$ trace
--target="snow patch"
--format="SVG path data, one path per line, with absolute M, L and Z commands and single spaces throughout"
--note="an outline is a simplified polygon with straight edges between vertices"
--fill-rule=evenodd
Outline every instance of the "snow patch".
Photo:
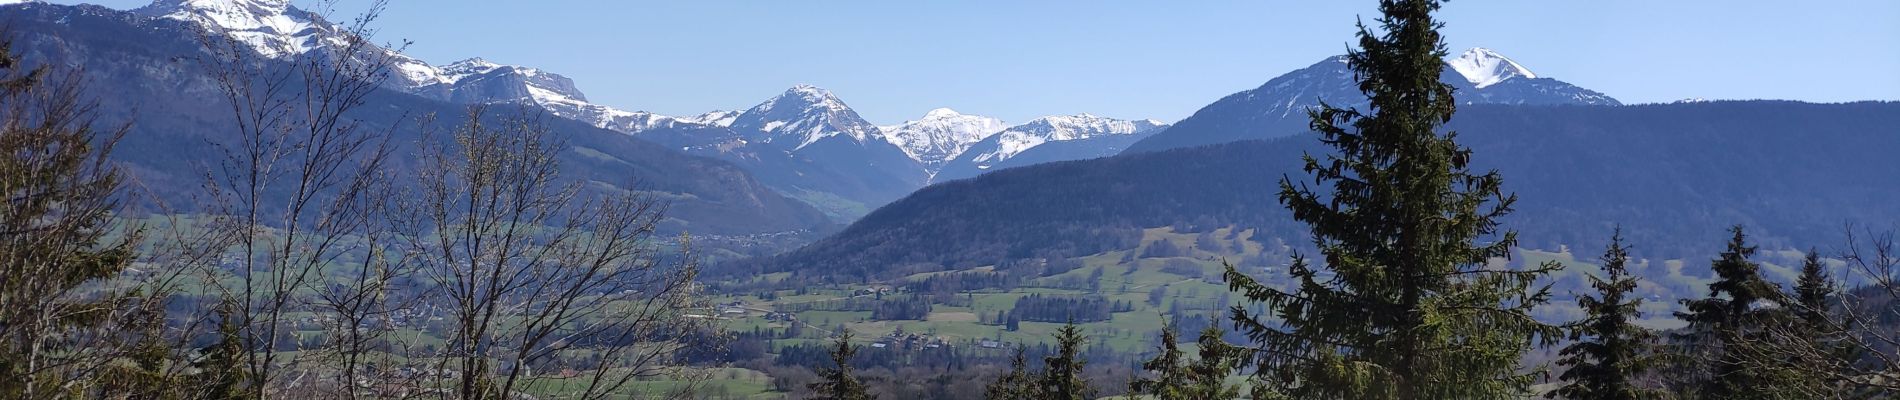
M 1468 81 L 1478 88 L 1483 88 L 1515 77 L 1536 78 L 1534 73 L 1499 53 L 1489 49 L 1480 47 L 1469 49 L 1458 57 L 1447 62 L 1450 66 Z
M 886 140 L 900 148 L 909 157 L 928 166 L 939 165 L 957 157 L 973 145 L 1009 127 L 1002 120 L 985 116 L 965 115 L 948 108 L 938 108 L 929 111 L 919 120 L 907 121 L 901 124 L 879 127 L 884 134 Z
M 1049 142 L 1077 140 L 1114 135 L 1129 135 L 1147 132 L 1163 126 L 1162 122 L 1151 119 L 1141 120 L 1120 120 L 1083 113 L 1069 116 L 1052 116 L 1039 118 L 1028 123 L 1010 128 L 995 135 L 996 146 L 992 150 L 978 154 L 972 159 L 979 164 L 1004 161 L 1030 149 Z

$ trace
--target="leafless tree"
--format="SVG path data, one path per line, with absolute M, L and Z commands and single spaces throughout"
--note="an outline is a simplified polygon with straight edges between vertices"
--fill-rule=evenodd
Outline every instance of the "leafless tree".
M 332 376 L 336 396 L 354 397 L 358 367 L 375 331 L 373 321 L 391 311 L 384 295 L 390 278 L 400 274 L 383 246 L 389 242 L 379 214 L 389 177 L 385 165 L 391 152 L 389 128 L 364 126 L 349 116 L 388 80 L 395 54 L 370 42 L 372 24 L 384 4 L 379 1 L 350 23 L 335 26 L 321 21 L 317 29 L 328 30 L 311 49 L 298 49 L 303 44 L 247 41 L 209 26 L 200 37 L 206 51 L 200 60 L 228 102 L 236 129 L 235 140 L 221 145 L 225 157 L 207 171 L 206 184 L 218 230 L 227 234 L 213 247 L 230 249 L 222 264 L 205 272 L 205 282 L 235 305 L 250 396 L 267 398 L 276 390 L 294 386 L 318 387 L 321 376 Z M 307 348 L 292 332 L 312 323 L 326 329 L 323 347 Z M 315 317 L 295 320 L 287 315 L 306 312 Z M 285 359 L 283 354 L 294 349 L 297 356 Z
M 1775 394 L 1788 398 L 1837 399 L 1885 397 L 1900 391 L 1900 338 L 1900 330 L 1895 327 L 1900 318 L 1900 258 L 1892 232 L 1878 232 L 1849 225 L 1846 229 L 1846 244 L 1837 254 L 1837 261 L 1844 265 L 1850 281 L 1861 283 L 1849 289 L 1839 286 L 1825 288 L 1826 300 L 1801 302 L 1799 292 L 1785 294 L 1777 299 L 1776 319 L 1762 324 L 1762 332 L 1735 346 L 1742 354 L 1741 367 L 1774 380 Z M 1820 266 L 1827 262 L 1820 254 L 1810 254 L 1808 262 Z
M 449 326 L 439 368 L 458 372 L 457 378 L 436 384 L 460 399 L 509 398 L 530 385 L 559 398 L 602 398 L 618 394 L 634 379 L 671 373 L 679 336 L 707 329 L 706 322 L 685 313 L 698 305 L 693 280 L 698 268 L 683 237 L 677 254 L 665 254 L 652 237 L 666 207 L 651 197 L 631 192 L 589 192 L 578 183 L 560 180 L 557 156 L 566 148 L 537 117 L 493 117 L 485 107 L 475 106 L 449 140 L 424 140 L 417 190 L 405 215 L 403 236 L 414 240 L 406 251 L 414 253 L 419 275 L 434 286 L 427 302 L 446 311 Z
M 1892 231 L 1877 232 L 1871 229 L 1849 225 L 1845 229 L 1847 242 L 1838 255 L 1845 263 L 1847 272 L 1863 284 L 1858 289 L 1842 291 L 1836 298 L 1834 313 L 1833 323 L 1825 328 L 1843 333 L 1838 342 L 1859 358 L 1830 371 L 1836 374 L 1832 379 L 1857 387 L 1887 395 L 1900 393 L 1900 322 L 1900 281 L 1900 253 Z M 1815 357 L 1810 354 L 1796 354 L 1805 357 Z

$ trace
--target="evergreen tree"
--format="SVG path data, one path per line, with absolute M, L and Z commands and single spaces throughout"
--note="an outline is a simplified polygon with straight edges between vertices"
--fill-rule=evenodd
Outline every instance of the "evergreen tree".
M 1854 374 L 1852 364 L 1858 355 L 1850 344 L 1845 342 L 1845 330 L 1834 314 L 1830 300 L 1835 294 L 1836 284 L 1816 250 L 1810 249 L 1803 263 L 1803 267 L 1792 293 L 1787 295 L 1792 301 L 1790 324 L 1783 331 L 1790 336 L 1769 341 L 1776 345 L 1794 347 L 1789 351 L 1765 356 L 1772 357 L 1782 355 L 1791 362 L 1789 370 L 1795 373 L 1792 388 L 1796 390 L 1793 394 L 1817 398 L 1837 398 L 1850 393 L 1841 378 Z
M 1179 349 L 1177 336 L 1173 324 L 1165 324 L 1161 332 L 1160 354 L 1142 364 L 1143 369 L 1154 374 L 1153 378 L 1140 378 L 1132 380 L 1130 384 L 1130 395 L 1137 394 L 1151 395 L 1160 400 L 1169 400 L 1188 399 L 1187 392 L 1188 381 L 1191 377 L 1187 370 L 1185 354 Z
M 1035 385 L 1039 378 L 1027 371 L 1025 349 L 1019 346 L 1015 352 L 1011 364 L 1011 370 L 998 378 L 986 387 L 984 399 L 992 400 L 1037 400 Z
M 123 356 L 126 362 L 113 363 L 100 372 L 99 384 L 87 395 L 68 394 L 64 397 L 79 398 L 118 398 L 148 400 L 166 400 L 188 398 L 201 398 L 209 396 L 188 396 L 199 388 L 181 384 L 171 372 L 173 367 L 181 361 L 173 344 L 163 336 L 165 315 L 160 310 L 143 310 L 137 318 L 142 323 L 128 324 L 129 331 L 138 332 L 138 338 Z
M 1177 336 L 1172 326 L 1166 326 L 1162 333 L 1161 354 L 1141 365 L 1156 376 L 1152 379 L 1135 379 L 1130 384 L 1131 394 L 1151 395 L 1160 400 L 1230 399 L 1240 397 L 1240 388 L 1226 384 L 1226 378 L 1237 370 L 1245 355 L 1244 350 L 1224 342 L 1221 338 L 1223 333 L 1218 327 L 1210 327 L 1202 331 L 1198 340 L 1198 358 L 1189 360 L 1179 348 Z
M 1576 342 L 1562 349 L 1557 365 L 1570 367 L 1560 377 L 1566 384 L 1546 396 L 1570 400 L 1630 400 L 1654 397 L 1654 393 L 1639 387 L 1633 380 L 1647 372 L 1654 334 L 1632 322 L 1641 316 L 1639 308 L 1643 301 L 1639 298 L 1625 299 L 1637 286 L 1637 278 L 1627 273 L 1628 247 L 1623 244 L 1619 229 L 1613 236 L 1610 244 L 1600 260 L 1604 276 L 1590 276 L 1591 286 L 1599 292 L 1596 296 L 1580 295 L 1577 302 L 1588 315 L 1575 324 L 1570 333 L 1570 339 Z
M 1801 274 L 1797 280 L 1795 291 L 1792 296 L 1796 304 L 1794 311 L 1796 318 L 1801 322 L 1800 326 L 1822 331 L 1830 330 L 1835 324 L 1830 315 L 1831 307 L 1828 303 L 1829 298 L 1835 294 L 1835 282 L 1826 270 L 1825 266 L 1815 249 L 1810 249 L 1804 261 Z
M 0 198 L 6 201 L 0 209 L 0 397 L 30 399 L 70 395 L 70 390 L 98 378 L 97 372 L 114 365 L 118 354 L 138 351 L 137 344 L 123 340 L 128 306 L 150 305 L 122 286 L 101 284 L 120 275 L 131 264 L 141 231 L 117 218 L 122 175 L 108 155 L 125 132 L 124 126 L 110 131 L 94 130 L 95 105 L 82 97 L 85 89 L 77 72 L 57 64 L 33 66 L 14 53 L 12 39 L 0 39 Z
M 1197 361 L 1188 367 L 1191 376 L 1189 389 L 1190 398 L 1209 399 L 1228 399 L 1239 398 L 1239 387 L 1228 386 L 1226 378 L 1238 371 L 1245 361 L 1247 354 L 1246 349 L 1227 343 L 1223 339 L 1225 332 L 1218 327 L 1210 326 L 1202 331 L 1197 343 L 1199 348 Z
M 253 391 L 248 390 L 249 371 L 244 362 L 244 338 L 236 319 L 234 304 L 225 301 L 216 310 L 218 321 L 217 331 L 219 339 L 206 347 L 199 350 L 202 355 L 193 365 L 197 371 L 192 377 L 192 384 L 204 400 L 233 400 L 250 398 Z
M 1039 378 L 1037 398 L 1044 400 L 1082 400 L 1094 398 L 1094 391 L 1082 375 L 1085 362 L 1081 357 L 1080 352 L 1087 339 L 1080 332 L 1080 328 L 1071 322 L 1059 329 L 1056 334 L 1057 344 L 1056 354 L 1045 358 L 1045 367 Z
M 852 374 L 850 363 L 851 358 L 855 355 L 857 349 L 849 343 L 851 336 L 848 330 L 843 332 L 836 342 L 836 348 L 831 354 L 836 366 L 820 372 L 822 381 L 812 383 L 807 387 L 815 392 L 813 399 L 830 400 L 869 400 L 876 398 L 869 393 L 867 387 Z
M 1777 287 L 1760 277 L 1758 265 L 1749 259 L 1758 249 L 1748 245 L 1742 227 L 1736 226 L 1730 229 L 1732 236 L 1725 249 L 1711 265 L 1717 279 L 1709 284 L 1709 295 L 1701 299 L 1685 299 L 1681 301 L 1688 311 L 1675 313 L 1678 318 L 1690 323 L 1688 331 L 1675 336 L 1689 347 L 1689 352 L 1704 361 L 1702 374 L 1706 375 L 1696 387 L 1696 395 L 1701 398 L 1730 399 L 1773 398 L 1775 372 L 1761 367 L 1758 359 L 1750 356 L 1762 354 L 1758 350 L 1766 339 L 1764 329 L 1774 323 L 1776 306 L 1782 295 Z
M 1497 219 L 1509 213 L 1516 196 L 1503 192 L 1499 173 L 1470 171 L 1471 151 L 1455 142 L 1456 133 L 1437 133 L 1455 111 L 1452 87 L 1440 82 L 1445 51 L 1432 14 L 1441 4 L 1433 0 L 1383 0 L 1379 34 L 1361 24 L 1358 49 L 1346 58 L 1371 106 L 1366 111 L 1323 106 L 1308 113 L 1322 142 L 1337 151 L 1322 159 L 1307 155 L 1303 168 L 1318 184 L 1330 184 L 1332 190 L 1323 194 L 1283 176 L 1279 198 L 1297 220 L 1309 224 L 1321 263 L 1297 254 L 1290 270 L 1294 283 L 1292 291 L 1266 285 L 1230 267 L 1226 274 L 1230 288 L 1265 306 L 1270 317 L 1236 305 L 1231 318 L 1257 345 L 1258 369 L 1274 392 L 1297 398 L 1408 399 L 1500 399 L 1526 396 L 1536 374 L 1518 371 L 1520 357 L 1534 345 L 1550 345 L 1562 330 L 1530 318 L 1529 310 L 1548 301 L 1548 287 L 1532 287 L 1537 280 L 1560 266 L 1551 263 L 1524 269 L 1485 268 L 1489 259 L 1508 257 L 1517 240 L 1513 232 L 1500 232 Z

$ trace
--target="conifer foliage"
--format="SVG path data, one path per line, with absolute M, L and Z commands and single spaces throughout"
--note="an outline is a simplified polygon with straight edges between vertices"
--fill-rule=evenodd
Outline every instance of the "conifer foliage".
M 32 66 L 15 55 L 11 38 L 0 42 L 0 199 L 6 203 L 0 207 L 0 398 L 33 399 L 71 396 L 124 353 L 139 350 L 127 344 L 140 341 L 120 329 L 139 324 L 132 306 L 145 303 L 138 292 L 104 282 L 120 276 L 132 262 L 140 231 L 117 218 L 122 182 L 120 171 L 107 157 L 126 129 L 100 130 L 94 128 L 94 104 L 85 100 L 79 74 L 59 66 Z
M 1083 374 L 1085 364 L 1081 352 L 1088 339 L 1073 322 L 1058 329 L 1055 335 L 1057 343 L 1054 353 L 1043 358 L 1044 366 L 1041 372 L 1032 373 L 1027 370 L 1025 354 L 1023 348 L 1018 348 L 1012 361 L 1010 371 L 1000 376 L 985 388 L 984 398 L 991 400 L 1078 400 L 1095 398 L 1095 390 Z
M 1095 392 L 1083 375 L 1085 362 L 1081 357 L 1082 346 L 1086 343 L 1087 338 L 1080 333 L 1080 328 L 1071 322 L 1059 329 L 1056 334 L 1057 346 L 1055 354 L 1045 358 L 1045 368 L 1039 377 L 1037 399 L 1060 400 L 1082 400 L 1095 398 Z
M 1858 375 L 1853 364 L 1861 355 L 1849 341 L 1848 334 L 1834 305 L 1837 283 L 1816 250 L 1810 248 L 1791 293 L 1785 294 L 1790 300 L 1788 321 L 1767 344 L 1779 350 L 1757 356 L 1787 369 L 1792 380 L 1784 383 L 1788 395 L 1815 398 L 1845 398 L 1855 393 L 1847 378 Z
M 856 348 L 849 343 L 851 335 L 848 330 L 836 340 L 836 347 L 832 354 L 836 367 L 820 371 L 821 381 L 810 384 L 808 388 L 815 392 L 813 399 L 826 400 L 872 400 L 876 397 L 868 393 L 867 386 L 853 375 L 850 365 L 850 360 L 856 353 Z
M 1779 312 L 1785 300 L 1776 285 L 1761 278 L 1759 265 L 1750 259 L 1758 249 L 1749 245 L 1742 226 L 1734 226 L 1725 250 L 1711 264 L 1716 280 L 1709 285 L 1709 296 L 1699 299 L 1685 299 L 1681 301 L 1687 310 L 1674 314 L 1680 319 L 1690 323 L 1688 330 L 1675 336 L 1686 347 L 1683 351 L 1699 361 L 1701 377 L 1696 377 L 1695 393 L 1698 398 L 1723 399 L 1774 398 L 1777 375 L 1774 370 L 1753 367 L 1760 366 L 1769 332 L 1766 328 L 1775 326 L 1785 313 Z
M 1018 346 L 1012 359 L 1010 371 L 1000 376 L 986 387 L 984 399 L 992 400 L 1037 400 L 1035 386 L 1036 377 L 1027 370 L 1025 350 Z
M 1231 288 L 1264 305 L 1271 315 L 1258 315 L 1236 306 L 1231 319 L 1257 344 L 1256 360 L 1270 390 L 1295 398 L 1413 399 L 1497 399 L 1525 397 L 1534 377 L 1517 369 L 1520 356 L 1534 345 L 1550 345 L 1561 329 L 1531 319 L 1529 309 L 1548 301 L 1548 287 L 1533 287 L 1535 281 L 1559 266 L 1548 264 L 1522 269 L 1486 269 L 1487 260 L 1508 256 L 1516 234 L 1499 230 L 1497 219 L 1511 211 L 1515 196 L 1502 191 L 1499 173 L 1470 171 L 1471 151 L 1455 142 L 1456 133 L 1438 131 L 1454 114 L 1453 88 L 1439 81 L 1445 52 L 1434 16 L 1441 2 L 1428 0 L 1382 0 L 1379 32 L 1360 26 L 1359 49 L 1349 53 L 1348 64 L 1371 103 L 1368 110 L 1325 107 L 1310 112 L 1311 126 L 1334 152 L 1321 158 L 1306 155 L 1303 170 L 1318 184 L 1332 186 L 1325 193 L 1283 177 L 1279 198 L 1309 228 L 1322 259 L 1294 258 L 1290 291 L 1267 285 L 1230 267 L 1226 275 Z
M 1222 331 L 1216 327 L 1210 327 L 1202 331 L 1198 340 L 1199 351 L 1197 359 L 1189 359 L 1179 347 L 1177 334 L 1171 325 L 1162 330 L 1160 355 L 1142 364 L 1143 369 L 1154 374 L 1153 378 L 1137 379 L 1130 384 L 1132 394 L 1148 395 L 1160 400 L 1227 399 L 1240 398 L 1240 389 L 1226 384 L 1226 378 L 1238 369 L 1245 356 L 1245 350 L 1222 341 Z
M 1642 376 L 1648 368 L 1654 334 L 1632 322 L 1640 317 L 1641 298 L 1626 298 L 1637 286 L 1637 278 L 1627 273 L 1628 247 L 1624 244 L 1619 229 L 1600 258 L 1603 276 L 1590 276 L 1591 286 L 1599 292 L 1595 295 L 1580 295 L 1577 302 L 1588 315 L 1572 328 L 1569 338 L 1575 342 L 1559 351 L 1562 358 L 1556 364 L 1569 368 L 1559 376 L 1566 384 L 1547 396 L 1571 400 L 1629 400 L 1651 398 L 1653 394 L 1636 384 L 1635 379 Z

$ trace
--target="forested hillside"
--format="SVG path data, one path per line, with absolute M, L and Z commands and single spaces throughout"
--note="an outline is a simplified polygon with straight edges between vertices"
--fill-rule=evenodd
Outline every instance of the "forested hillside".
M 199 212 L 202 200 L 191 197 L 202 187 L 205 172 L 218 164 L 235 140 L 230 135 L 234 121 L 229 107 L 199 61 L 202 46 L 194 41 L 191 27 L 178 20 L 148 18 L 96 6 L 39 5 L 0 8 L 0 18 L 11 22 L 14 32 L 24 33 L 13 46 L 26 62 L 83 65 L 82 80 L 113 83 L 92 85 L 102 123 L 136 120 L 121 146 L 136 150 L 116 153 L 140 186 L 177 212 Z M 560 154 L 564 178 L 585 181 L 590 189 L 650 191 L 671 202 L 668 230 L 736 234 L 775 232 L 819 228 L 830 223 L 821 212 L 769 189 L 742 170 L 726 162 L 683 154 L 627 135 L 552 116 L 544 116 L 549 128 L 573 148 Z M 465 106 L 430 100 L 390 90 L 378 90 L 349 116 L 366 126 L 389 131 L 397 154 L 411 155 L 423 129 L 436 129 L 438 139 L 465 117 Z M 539 108 L 499 104 L 490 115 L 539 114 Z M 433 115 L 435 124 L 426 128 L 419 121 Z M 397 157 L 396 162 L 406 164 L 414 157 Z
M 1464 106 L 1448 127 L 1473 149 L 1475 166 L 1500 170 L 1520 199 L 1517 212 L 1505 220 L 1527 247 L 1547 249 L 1596 243 L 1617 223 L 1641 256 L 1660 258 L 1700 257 L 1715 250 L 1710 239 L 1732 224 L 1744 224 L 1767 248 L 1793 248 L 1837 242 L 1844 222 L 1882 224 L 1900 220 L 1900 186 L 1887 183 L 1900 174 L 1900 129 L 1900 104 L 1875 102 L 1825 105 L 1772 100 L 1635 106 Z M 792 271 L 823 279 L 897 276 L 918 271 L 968 268 L 1022 258 L 1083 255 L 1133 247 L 1140 228 L 1168 226 L 1199 231 L 1231 225 L 1262 229 L 1257 238 L 1280 238 L 1297 245 L 1305 233 L 1275 200 L 1277 181 L 1284 176 L 1300 177 L 1298 156 L 1318 150 L 1315 136 L 1301 136 L 1023 167 L 935 185 L 878 210 L 834 236 L 782 256 L 732 266 L 735 271 Z

